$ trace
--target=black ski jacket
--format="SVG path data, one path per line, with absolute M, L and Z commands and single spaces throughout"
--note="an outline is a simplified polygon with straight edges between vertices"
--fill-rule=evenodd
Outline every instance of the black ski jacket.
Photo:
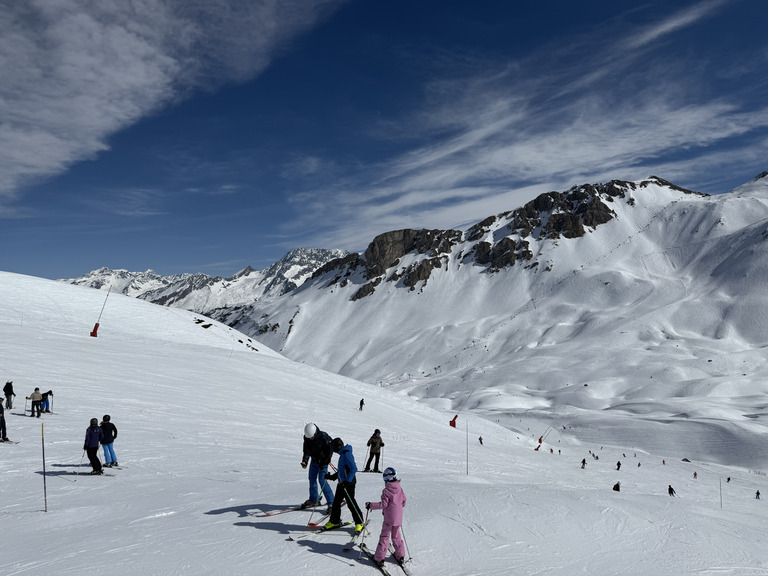
M 321 468 L 326 466 L 331 462 L 332 450 L 330 445 L 332 440 L 328 434 L 318 429 L 313 439 L 304 438 L 303 447 L 303 462 L 308 463 L 311 457 Z
M 101 439 L 101 444 L 109 444 L 113 442 L 117 438 L 118 432 L 116 427 L 113 423 L 109 422 L 102 422 L 100 426 L 103 433 L 103 439 Z

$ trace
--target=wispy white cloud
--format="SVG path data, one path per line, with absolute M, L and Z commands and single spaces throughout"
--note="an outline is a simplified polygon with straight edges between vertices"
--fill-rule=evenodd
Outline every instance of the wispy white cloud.
M 699 3 L 675 13 L 667 18 L 638 31 L 622 42 L 626 49 L 636 49 L 657 41 L 666 36 L 682 29 L 693 25 L 703 19 L 712 15 L 730 0 L 711 0 Z
M 140 0 L 129 2 L 118 0 L 32 0 L 25 2 L 4 2 L 0 15 L 0 198 L 13 198 L 22 184 L 62 172 L 72 165 L 108 149 L 109 136 L 195 89 L 210 89 L 223 83 L 244 81 L 258 74 L 293 37 L 314 25 L 344 0 Z

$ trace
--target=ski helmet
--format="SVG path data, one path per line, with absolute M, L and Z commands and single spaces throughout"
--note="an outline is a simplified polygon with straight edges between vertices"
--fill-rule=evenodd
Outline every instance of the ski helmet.
M 108 422 L 111 420 L 110 415 L 104 415 L 103 417 L 103 421 Z
M 385 483 L 398 480 L 395 469 L 391 467 L 387 467 L 383 473 L 383 478 Z
M 310 439 L 316 435 L 317 429 L 316 425 L 313 423 L 309 423 L 305 426 L 304 431 L 304 437 Z
M 333 452 L 338 453 L 344 446 L 343 440 L 341 438 L 337 437 L 332 440 L 331 444 L 331 448 Z
M 92 418 L 90 421 L 90 425 L 93 426 L 98 426 L 98 419 L 96 418 Z

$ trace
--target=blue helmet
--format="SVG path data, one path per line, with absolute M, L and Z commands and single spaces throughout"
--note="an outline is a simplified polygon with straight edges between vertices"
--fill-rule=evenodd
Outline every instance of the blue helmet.
M 391 467 L 387 467 L 383 473 L 383 478 L 385 483 L 398 480 L 395 469 Z

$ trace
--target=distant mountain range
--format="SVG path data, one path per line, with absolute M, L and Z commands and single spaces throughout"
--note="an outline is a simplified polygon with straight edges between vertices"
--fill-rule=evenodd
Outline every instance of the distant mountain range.
M 348 255 L 345 250 L 307 249 L 300 248 L 289 252 L 280 260 L 266 269 L 258 270 L 248 267 L 228 278 L 214 277 L 203 274 L 182 274 L 162 277 L 151 270 L 139 272 L 101 268 L 78 278 L 61 280 L 62 282 L 104 290 L 110 289 L 115 292 L 139 298 L 158 304 L 186 309 L 203 314 L 209 314 L 214 310 L 222 308 L 234 308 L 249 305 L 261 299 L 278 297 L 297 288 L 320 267 L 329 261 Z
M 755 396 L 753 387 L 742 390 L 739 383 L 745 375 L 768 382 L 768 177 L 764 172 L 737 189 L 720 195 L 709 196 L 680 188 L 660 178 L 577 186 L 566 191 L 544 193 L 523 206 L 487 218 L 465 230 L 397 230 L 376 236 L 362 254 L 333 251 L 295 251 L 264 272 L 247 269 L 230 279 L 214 279 L 194 275 L 164 278 L 148 273 L 101 270 L 68 282 L 115 289 L 161 304 L 186 308 L 222 321 L 295 360 L 358 379 L 393 387 L 449 410 L 470 408 L 479 413 L 491 395 L 496 408 L 504 396 L 510 408 L 577 415 L 580 410 L 623 410 L 647 417 L 654 409 L 648 399 L 679 397 L 679 413 L 653 416 L 704 418 L 706 410 L 690 415 L 683 400 L 689 395 L 707 396 L 715 403 L 726 395 L 733 403 L 733 419 L 756 418 L 754 399 L 740 403 L 737 398 Z M 578 358 L 566 369 L 550 369 L 554 357 Z

